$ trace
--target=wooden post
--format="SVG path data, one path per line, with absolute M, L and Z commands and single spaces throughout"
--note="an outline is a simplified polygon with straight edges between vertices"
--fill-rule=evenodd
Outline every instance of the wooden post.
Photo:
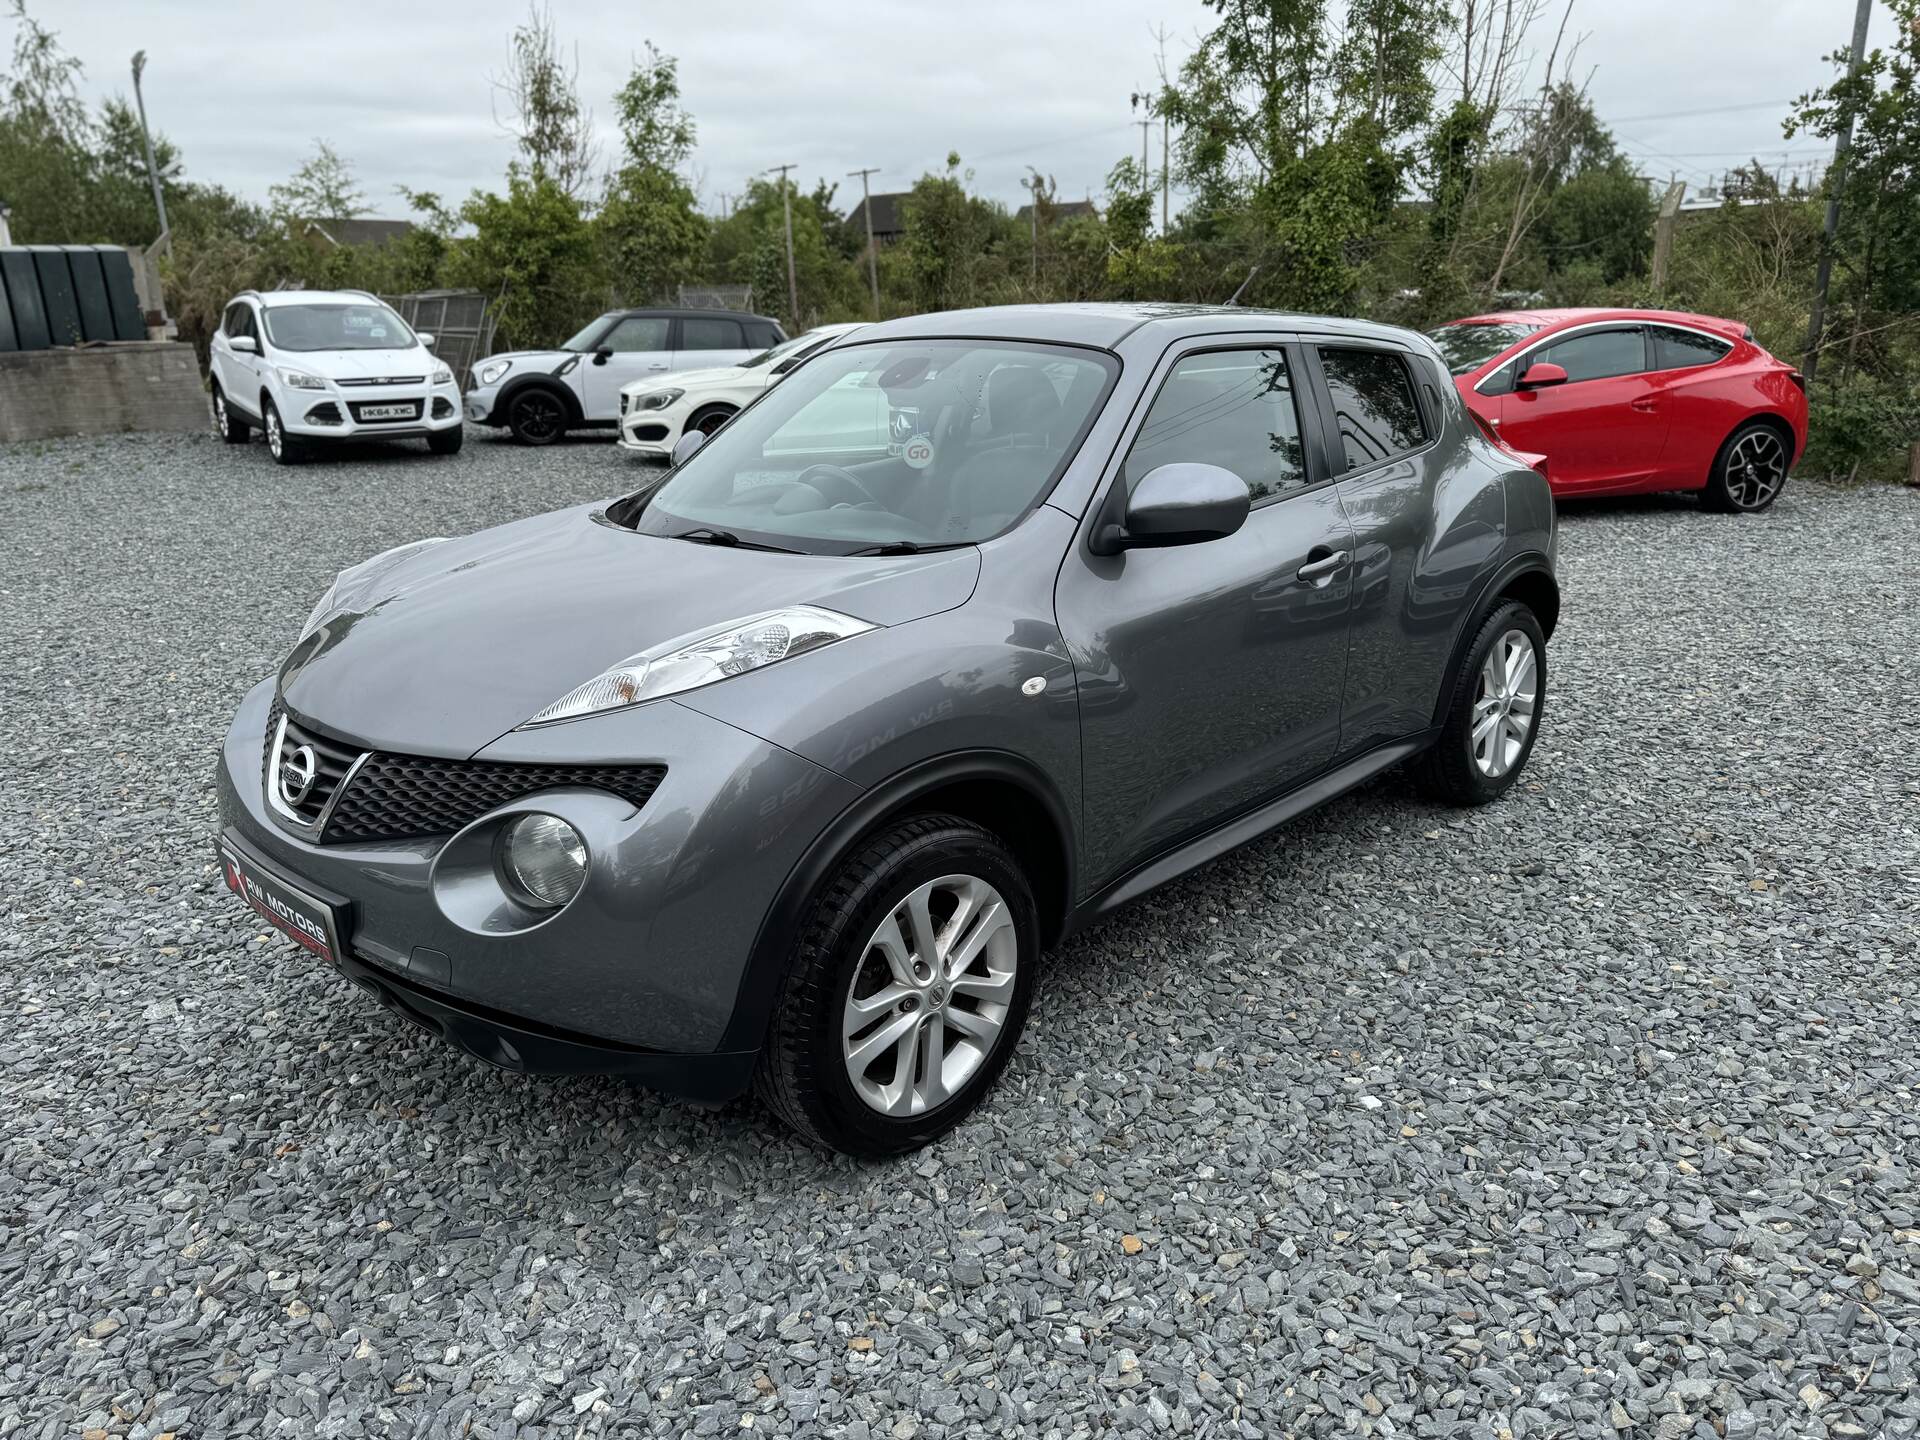
M 1920 488 L 1920 443 L 1915 443 L 1911 448 L 1907 484 L 1912 487 Z

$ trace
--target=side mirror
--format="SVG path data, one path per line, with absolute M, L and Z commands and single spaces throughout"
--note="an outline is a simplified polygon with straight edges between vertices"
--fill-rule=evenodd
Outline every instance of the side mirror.
M 708 437 L 705 433 L 697 430 L 691 430 L 684 433 L 675 444 L 670 455 L 670 465 L 675 468 L 681 465 L 704 444 Z
M 1110 555 L 1137 548 L 1157 548 L 1198 543 L 1230 536 L 1242 527 L 1250 511 L 1251 495 L 1245 480 L 1223 467 L 1200 463 L 1175 463 L 1157 467 L 1141 479 L 1128 497 L 1123 484 L 1114 485 L 1092 543 L 1094 553 Z
M 228 343 L 231 350 L 236 353 L 249 354 L 258 354 L 258 344 L 254 337 L 248 336 L 229 337 Z
M 605 365 L 613 352 L 610 347 L 603 346 L 595 349 L 593 363 L 597 365 Z
M 416 337 L 421 345 L 426 348 L 432 349 L 436 342 L 436 336 L 430 333 L 416 332 Z
M 1535 362 L 1518 379 L 1516 388 L 1524 390 L 1548 387 L 1567 383 L 1569 376 L 1562 366 L 1549 362 Z

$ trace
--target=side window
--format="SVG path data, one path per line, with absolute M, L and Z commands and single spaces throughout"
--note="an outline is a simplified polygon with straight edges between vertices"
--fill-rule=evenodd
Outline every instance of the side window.
M 229 332 L 229 336 L 244 336 L 258 338 L 259 333 L 252 308 L 243 301 L 234 306 L 234 325 Z
M 1654 340 L 1655 370 L 1671 370 L 1712 364 L 1725 356 L 1732 348 L 1731 342 L 1693 332 L 1655 326 L 1651 332 Z
M 1641 373 L 1646 369 L 1645 343 L 1640 328 L 1587 332 L 1536 351 L 1528 359 L 1528 363 L 1547 361 L 1565 368 L 1570 383 Z
M 670 321 L 663 317 L 630 317 L 618 321 L 599 344 L 616 353 L 663 351 L 669 348 Z
M 778 330 L 773 324 L 763 321 L 746 322 L 747 344 L 757 349 L 771 348 L 781 342 Z
M 1348 469 L 1357 469 L 1421 447 L 1429 436 L 1403 359 L 1395 354 L 1381 350 L 1323 348 L 1319 351 Z
M 1242 349 L 1198 353 L 1179 359 L 1157 395 L 1125 461 L 1124 479 L 1129 488 L 1152 470 L 1169 463 L 1196 462 L 1224 467 L 1247 481 L 1255 506 L 1274 500 L 1308 485 L 1293 384 L 1284 352 L 1278 349 Z
M 682 319 L 682 337 L 680 345 L 681 350 L 717 350 L 746 348 L 740 322 L 729 319 L 698 317 Z

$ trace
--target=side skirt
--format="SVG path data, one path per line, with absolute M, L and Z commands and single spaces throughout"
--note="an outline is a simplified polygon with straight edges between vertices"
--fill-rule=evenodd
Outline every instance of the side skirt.
M 1375 748 L 1134 868 L 1076 908 L 1067 928 L 1069 934 L 1106 916 L 1166 884 L 1263 835 L 1355 787 L 1371 777 L 1426 750 L 1438 736 L 1437 728 Z

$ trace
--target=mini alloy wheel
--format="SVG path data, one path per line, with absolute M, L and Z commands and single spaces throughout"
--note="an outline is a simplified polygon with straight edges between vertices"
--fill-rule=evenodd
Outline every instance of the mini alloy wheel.
M 511 412 L 511 428 L 515 438 L 525 444 L 536 446 L 548 445 L 560 439 L 566 429 L 564 407 L 556 397 L 543 388 L 524 392 L 514 400 Z

